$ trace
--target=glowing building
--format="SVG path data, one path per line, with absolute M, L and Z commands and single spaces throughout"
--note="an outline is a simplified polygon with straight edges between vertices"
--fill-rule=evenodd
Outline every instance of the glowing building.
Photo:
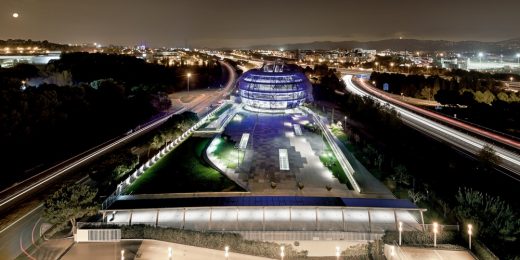
M 294 108 L 302 104 L 308 96 L 311 85 L 306 76 L 298 70 L 296 66 L 277 61 L 277 62 L 264 64 L 262 68 L 250 70 L 244 73 L 240 78 L 238 84 L 240 100 L 247 106 L 256 109 L 279 110 Z

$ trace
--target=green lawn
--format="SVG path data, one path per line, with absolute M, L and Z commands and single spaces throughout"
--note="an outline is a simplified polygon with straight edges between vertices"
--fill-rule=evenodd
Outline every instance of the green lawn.
M 136 194 L 176 193 L 181 192 L 207 192 L 230 191 L 239 191 L 241 190 L 235 183 L 224 176 L 207 164 L 202 158 L 202 154 L 211 140 L 208 138 L 201 138 L 191 137 L 182 144 L 159 161 L 149 169 L 136 181 L 128 188 L 127 193 Z
M 332 125 L 331 129 L 330 127 L 332 133 L 344 144 L 346 145 L 348 142 L 348 137 L 341 127 L 335 126 L 337 125 Z
M 231 169 L 235 169 L 237 168 L 238 160 L 239 158 L 236 156 L 240 156 L 240 161 L 241 160 L 243 160 L 244 154 L 245 153 L 241 151 L 239 152 L 234 148 L 236 144 L 236 143 L 229 140 L 225 140 L 224 138 L 219 138 L 221 142 L 217 145 L 216 149 L 213 153 L 219 160 L 223 161 L 226 166 Z
M 325 142 L 326 146 L 327 147 L 323 153 L 319 155 L 320 160 L 332 173 L 339 181 L 341 183 L 346 184 L 351 190 L 350 184 L 346 175 L 334 154 L 331 149 L 330 146 L 324 138 L 322 142 Z

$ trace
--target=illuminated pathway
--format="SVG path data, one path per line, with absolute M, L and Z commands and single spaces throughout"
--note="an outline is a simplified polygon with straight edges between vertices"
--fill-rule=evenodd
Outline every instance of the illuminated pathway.
M 401 119 L 407 124 L 422 132 L 446 142 L 473 155 L 478 154 L 486 144 L 491 145 L 491 144 L 481 139 L 471 136 L 453 128 L 434 121 L 418 114 L 412 105 L 404 106 L 400 101 L 399 106 L 394 104 L 399 101 L 394 100 L 388 101 L 389 98 L 383 98 L 381 94 L 374 90 L 370 90 L 368 86 L 360 87 L 353 83 L 352 79 L 353 75 L 347 75 L 342 78 L 346 84 L 347 89 L 355 94 L 362 96 L 370 96 L 383 105 L 386 105 L 396 110 L 399 114 Z M 499 165 L 515 174 L 509 175 L 516 180 L 520 180 L 520 155 L 500 147 L 492 145 L 498 157 L 501 158 Z M 516 148 L 518 144 L 516 141 L 507 139 L 491 133 L 491 136 L 485 136 Z M 360 82 L 361 85 L 366 84 L 365 82 Z M 438 119 L 445 121 L 444 117 Z M 405 106 L 407 109 L 400 107 Z M 461 124 L 455 120 L 451 120 Z M 414 112 L 410 111 L 412 108 Z M 449 124 L 454 123 L 450 121 Z

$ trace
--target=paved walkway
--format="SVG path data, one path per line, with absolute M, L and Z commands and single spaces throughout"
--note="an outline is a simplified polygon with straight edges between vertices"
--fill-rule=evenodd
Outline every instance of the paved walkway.
M 42 260 L 52 260 L 57 259 L 67 251 L 74 243 L 72 238 L 65 239 L 56 239 L 48 240 L 39 245 L 34 251 L 29 254 L 35 259 Z
M 337 196 L 352 196 L 352 191 L 349 191 L 346 185 L 340 183 L 320 161 L 319 156 L 325 145 L 321 136 L 308 131 L 302 127 L 303 136 L 295 136 L 293 124 L 298 124 L 302 125 L 313 120 L 302 113 L 280 114 L 266 114 L 241 111 L 243 118 L 241 122 L 231 122 L 226 128 L 225 133 L 238 143 L 243 133 L 252 133 L 245 156 L 238 171 L 238 178 L 247 183 L 248 190 L 252 192 L 269 193 L 290 193 L 333 194 Z M 280 170 L 278 149 L 287 149 L 290 170 Z M 304 184 L 303 190 L 298 190 L 298 181 Z M 271 181 L 276 183 L 276 189 L 271 188 Z M 325 188 L 328 184 L 333 188 L 330 192 Z
M 400 247 L 400 250 L 393 256 L 390 255 L 390 253 L 386 253 L 387 259 L 391 260 L 404 259 L 410 259 L 433 260 L 455 259 L 460 260 L 474 260 L 475 258 L 466 250 L 457 250 L 437 249 L 427 248 L 405 247 Z M 385 252 L 388 252 L 387 247 L 389 246 L 385 244 Z
M 122 240 L 121 242 L 105 243 L 77 243 L 72 248 L 62 259 L 65 260 L 103 260 L 126 259 L 148 259 L 152 260 L 161 259 L 171 259 L 198 260 L 202 259 L 207 260 L 217 259 L 219 260 L 224 259 L 224 251 L 183 245 L 154 240 Z M 235 253 L 230 249 L 228 260 L 263 260 L 268 258 L 259 257 Z M 172 257 L 168 258 L 168 252 L 170 246 L 172 249 Z M 121 258 L 121 250 L 124 250 L 124 258 Z
M 294 244 L 295 241 L 272 241 L 279 244 L 291 244 L 295 249 L 300 251 L 304 250 L 308 250 L 308 256 L 313 257 L 336 256 L 336 247 L 339 247 L 340 252 L 343 252 L 345 250 L 355 248 L 362 248 L 368 244 L 368 241 L 350 241 L 340 240 L 318 241 L 298 241 L 300 245 L 296 246 Z

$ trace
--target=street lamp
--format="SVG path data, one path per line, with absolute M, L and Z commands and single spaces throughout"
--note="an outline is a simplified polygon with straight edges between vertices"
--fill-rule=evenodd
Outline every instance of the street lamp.
M 377 72 L 377 68 L 379 64 L 378 62 L 375 62 L 376 70 Z
M 229 258 L 229 246 L 225 246 L 225 255 L 224 253 L 225 259 L 227 259 Z
M 512 77 L 510 77 L 510 81 L 512 82 L 514 78 Z
M 346 131 L 347 123 L 347 116 L 344 116 L 344 128 Z
M 434 247 L 438 246 L 437 245 L 437 241 L 435 240 L 437 240 L 438 224 L 439 223 L 435 222 L 433 224 L 434 241 Z
M 124 256 L 125 250 L 121 250 L 121 260 L 124 260 Z
M 285 251 L 284 253 L 285 247 L 282 245 L 280 248 L 280 252 L 281 260 L 283 260 L 285 255 Z
M 187 90 L 189 93 L 189 87 L 190 83 L 189 85 L 190 81 L 191 73 L 187 73 Z
M 395 65 L 394 62 L 391 62 L 390 65 L 391 70 L 393 70 L 393 66 Z
M 472 224 L 468 224 L 467 226 L 468 230 L 467 233 L 468 231 L 469 245 L 469 250 L 471 250 L 471 245 L 472 229 Z
M 338 246 L 336 246 L 336 256 L 337 260 L 339 260 L 340 254 L 340 247 Z
M 483 54 L 484 53 L 480 52 L 478 54 L 480 62 L 481 64 L 482 62 L 482 60 Z
M 517 64 L 520 65 L 520 53 L 518 53 L 516 54 L 517 60 Z
M 172 259 L 173 251 L 172 247 L 168 247 L 168 256 L 169 260 L 171 260 Z
M 403 229 L 402 225 L 403 227 L 402 223 L 403 224 L 400 220 L 399 222 L 399 229 L 398 227 L 399 235 L 399 246 L 401 246 L 402 242 L 402 234 Z

